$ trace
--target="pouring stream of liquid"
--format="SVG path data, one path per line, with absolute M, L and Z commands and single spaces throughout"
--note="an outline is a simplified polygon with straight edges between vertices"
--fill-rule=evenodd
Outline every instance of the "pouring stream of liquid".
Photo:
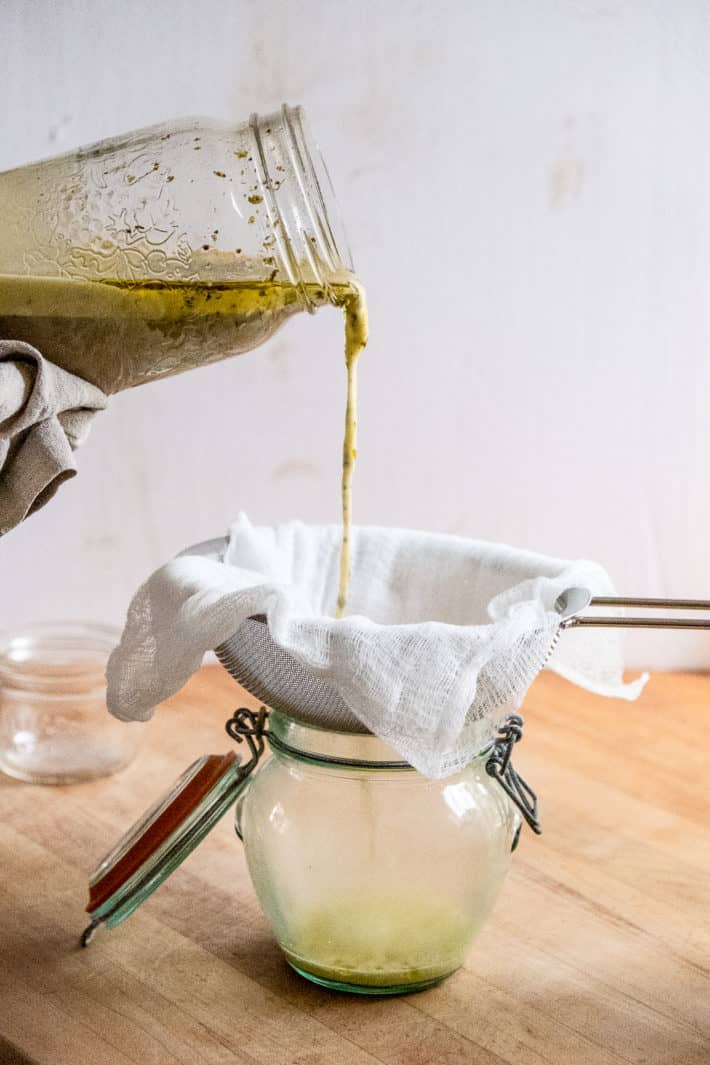
M 343 527 L 340 560 L 340 570 L 336 617 L 343 617 L 346 606 L 351 565 L 350 558 L 351 525 L 352 517 L 352 477 L 357 454 L 357 364 L 360 353 L 366 345 L 368 336 L 368 324 L 367 309 L 364 288 L 353 278 L 349 293 L 342 300 L 345 318 L 345 359 L 347 371 L 347 399 L 343 453 L 342 484 L 342 521 Z

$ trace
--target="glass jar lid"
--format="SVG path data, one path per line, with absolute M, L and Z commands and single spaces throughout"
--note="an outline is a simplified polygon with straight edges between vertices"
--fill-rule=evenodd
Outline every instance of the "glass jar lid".
M 101 922 L 113 928 L 131 914 L 188 856 L 235 801 L 252 767 L 250 763 L 244 766 L 235 751 L 220 755 L 204 755 L 189 766 L 168 790 L 143 814 L 101 861 L 90 878 L 87 910 L 92 920 L 82 936 L 82 945 L 87 946 Z

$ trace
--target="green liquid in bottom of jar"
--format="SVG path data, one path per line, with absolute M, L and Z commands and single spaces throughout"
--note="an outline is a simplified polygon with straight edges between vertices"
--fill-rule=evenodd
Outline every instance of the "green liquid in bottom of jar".
M 302 975 L 329 986 L 372 993 L 404 992 L 433 984 L 443 979 L 459 967 L 476 930 L 476 924 L 455 909 L 422 899 L 382 896 L 371 896 L 321 906 L 298 913 L 289 921 L 288 942 L 281 945 L 288 962 Z

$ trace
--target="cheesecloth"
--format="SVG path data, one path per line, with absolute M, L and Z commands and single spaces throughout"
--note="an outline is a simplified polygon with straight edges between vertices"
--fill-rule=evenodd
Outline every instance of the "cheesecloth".
M 297 521 L 259 528 L 242 515 L 230 529 L 223 561 L 187 552 L 157 570 L 133 597 L 120 644 L 110 658 L 107 671 L 109 710 L 122 720 L 147 720 L 158 703 L 178 690 L 199 667 L 205 652 L 223 646 L 249 618 L 263 614 L 273 643 L 294 658 L 311 674 L 326 681 L 361 725 L 381 737 L 424 775 L 438 779 L 460 770 L 493 739 L 503 718 L 518 710 L 533 679 L 546 662 L 561 622 L 553 604 L 561 591 L 572 586 L 587 587 L 594 595 L 614 595 L 612 583 L 602 567 L 589 561 L 570 562 L 508 547 L 459 537 L 395 529 L 357 527 L 352 530 L 352 574 L 346 618 L 334 618 L 341 526 L 309 526 Z M 578 629 L 565 633 L 546 665 L 571 681 L 594 692 L 634 700 L 647 678 L 625 684 L 618 636 L 612 631 Z M 326 712 L 309 724 L 334 727 Z

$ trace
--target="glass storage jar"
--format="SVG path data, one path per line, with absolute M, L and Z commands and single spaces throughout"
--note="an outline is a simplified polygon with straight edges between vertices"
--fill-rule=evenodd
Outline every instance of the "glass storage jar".
M 294 313 L 341 301 L 349 290 L 351 263 L 330 180 L 301 108 L 284 106 L 280 111 L 235 125 L 208 118 L 186 118 L 128 133 L 56 157 L 0 174 L 0 337 L 28 341 L 56 364 L 112 393 L 257 347 Z
M 227 723 L 227 733 L 240 744 L 245 741 L 251 757 L 244 759 L 235 752 L 200 756 L 115 845 L 90 876 L 88 910 L 91 920 L 80 941 L 87 947 L 102 924 L 113 929 L 133 913 L 195 849 L 229 808 L 236 804 L 236 832 L 243 842 L 255 891 L 290 966 L 309 980 L 332 989 L 375 995 L 414 992 L 439 982 L 461 966 L 470 944 L 493 907 L 518 839 L 522 814 L 534 832 L 540 832 L 535 794 L 511 767 L 511 750 L 522 735 L 522 719 L 513 714 L 501 725 L 494 741 L 460 773 L 442 780 L 427 780 L 374 735 L 318 729 L 263 707 L 259 712 L 240 708 Z M 271 755 L 259 765 L 268 737 Z
M 28 782 L 50 784 L 69 783 L 110 774 L 128 764 L 136 753 L 145 727 L 142 723 L 123 723 L 112 717 L 106 709 L 104 673 L 108 656 L 120 638 L 120 631 L 110 626 L 84 623 L 56 623 L 30 626 L 17 633 L 0 637 L 0 769 L 8 775 Z
M 491 910 L 503 881 L 520 825 L 520 815 L 500 786 L 486 771 L 487 751 L 461 772 L 444 780 L 427 780 L 378 738 L 369 734 L 339 733 L 306 726 L 272 710 L 269 720 L 271 755 L 246 781 L 236 805 L 236 832 L 242 837 L 255 892 L 291 967 L 309 980 L 332 988 L 368 994 L 393 994 L 434 985 L 460 967 L 471 943 Z

